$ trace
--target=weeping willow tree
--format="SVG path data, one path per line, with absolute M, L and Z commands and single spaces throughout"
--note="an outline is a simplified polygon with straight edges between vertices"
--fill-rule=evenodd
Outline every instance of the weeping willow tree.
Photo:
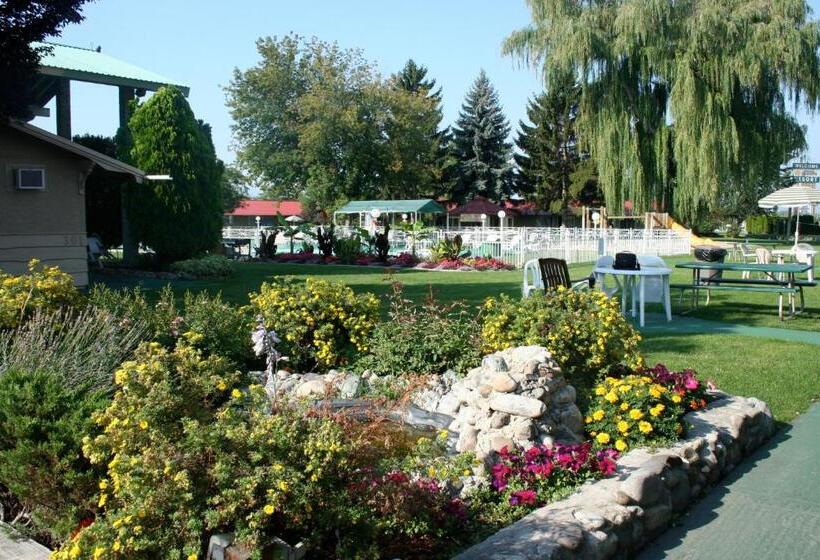
M 528 0 L 533 22 L 508 36 L 503 51 L 542 71 L 546 82 L 571 71 L 582 86 L 578 133 L 598 165 L 599 178 L 608 206 L 622 209 L 624 200 L 631 200 L 636 210 L 646 210 L 656 201 L 670 202 L 677 216 L 691 222 L 702 212 L 716 207 L 727 190 L 749 188 L 804 146 L 804 132 L 787 111 L 787 100 L 816 111 L 820 86 L 820 26 L 809 18 L 810 11 L 803 0 Z

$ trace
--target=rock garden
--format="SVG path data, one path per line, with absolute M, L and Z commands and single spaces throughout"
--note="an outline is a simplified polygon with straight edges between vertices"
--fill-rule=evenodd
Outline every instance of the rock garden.
M 0 277 L 0 516 L 54 550 L 53 559 L 382 558 L 604 558 L 631 556 L 773 433 L 774 423 L 765 402 L 725 394 L 691 370 L 672 371 L 660 364 L 648 366 L 638 350 L 639 334 L 620 316 L 618 304 L 601 293 L 559 290 L 521 300 L 504 296 L 486 300 L 481 308 L 406 299 L 399 284 L 388 301 L 313 277 L 302 283 L 279 277 L 264 284 L 240 307 L 205 293 L 178 298 L 168 289 L 158 294 L 97 288 L 80 295 L 61 270 L 32 263 L 28 275 Z

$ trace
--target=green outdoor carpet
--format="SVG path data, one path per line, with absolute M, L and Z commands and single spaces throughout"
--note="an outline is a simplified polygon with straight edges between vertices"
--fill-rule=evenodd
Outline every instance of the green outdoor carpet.
M 732 323 L 728 323 L 678 315 L 672 315 L 672 322 L 667 322 L 664 315 L 656 313 L 646 313 L 645 326 L 639 330 L 648 334 L 672 335 L 677 334 L 733 334 L 818 345 L 820 345 L 820 332 L 814 331 L 791 330 L 786 328 L 761 327 Z
M 757 558 L 791 560 L 820 558 L 820 404 L 816 403 L 791 426 L 779 432 L 769 444 L 739 465 L 720 486 L 714 489 L 683 518 L 680 525 L 669 530 L 639 556 L 640 560 L 670 559 L 727 560 Z

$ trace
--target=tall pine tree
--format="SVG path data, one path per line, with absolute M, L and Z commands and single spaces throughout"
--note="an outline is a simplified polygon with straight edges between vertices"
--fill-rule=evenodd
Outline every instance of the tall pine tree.
M 518 168 L 516 176 L 516 189 L 518 193 L 536 201 L 540 207 L 556 212 L 566 207 L 571 200 L 577 199 L 587 185 L 588 173 L 578 174 L 579 166 L 589 156 L 579 150 L 576 124 L 580 99 L 580 88 L 569 75 L 550 82 L 547 91 L 538 95 L 528 103 L 527 116 L 531 124 L 520 121 L 518 134 L 515 142 L 518 150 L 514 157 Z
M 432 125 L 427 131 L 431 142 L 432 153 L 430 159 L 425 158 L 424 164 L 430 169 L 431 183 L 425 191 L 417 194 L 434 197 L 449 192 L 455 161 L 450 152 L 449 145 L 451 138 L 450 127 L 440 128 L 443 115 L 441 87 L 436 88 L 436 80 L 428 77 L 428 68 L 418 64 L 410 58 L 402 69 L 391 77 L 391 83 L 394 89 L 416 95 L 424 96 L 431 104 L 437 117 Z M 419 119 L 419 124 L 423 124 L 423 119 Z
M 511 144 L 506 141 L 511 129 L 504 115 L 496 92 L 483 69 L 467 95 L 453 131 L 452 152 L 457 162 L 457 171 L 455 183 L 451 195 L 456 200 L 463 201 L 478 195 L 497 201 L 512 193 L 513 183 L 511 156 Z

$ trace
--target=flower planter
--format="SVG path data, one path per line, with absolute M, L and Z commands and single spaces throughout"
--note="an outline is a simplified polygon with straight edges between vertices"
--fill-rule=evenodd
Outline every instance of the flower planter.
M 635 449 L 620 457 L 615 477 L 584 483 L 577 492 L 563 500 L 542 507 L 457 556 L 457 560 L 473 560 L 549 558 L 595 558 L 630 557 L 667 528 L 675 514 L 683 511 L 771 436 L 776 428 L 768 405 L 757 399 L 716 394 L 719 398 L 704 409 L 686 414 L 685 419 L 690 426 L 687 437 L 669 447 L 655 450 Z

